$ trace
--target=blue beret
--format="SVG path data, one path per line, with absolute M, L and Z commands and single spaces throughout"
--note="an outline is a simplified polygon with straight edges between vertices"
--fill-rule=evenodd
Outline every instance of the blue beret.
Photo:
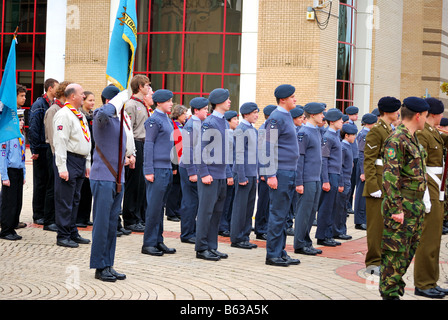
M 281 85 L 276 88 L 274 93 L 275 97 L 280 99 L 287 98 L 294 94 L 296 88 L 291 85 L 287 84 L 282 84 L 284 85 Z
M 448 118 L 443 117 L 440 122 L 440 126 L 448 126 Z
M 202 97 L 195 97 L 190 101 L 190 105 L 192 109 L 201 109 L 207 106 L 208 106 L 209 102 L 210 101 L 206 98 Z
M 256 110 L 260 110 L 259 109 L 256 103 L 252 102 L 245 102 L 240 108 L 240 113 L 243 114 L 248 114 Z
M 429 104 L 430 108 L 428 111 L 429 113 L 434 114 L 440 114 L 444 112 L 444 104 L 439 100 L 435 98 L 431 97 L 430 98 L 426 98 L 425 101 Z
M 345 113 L 348 115 L 351 115 L 359 113 L 359 108 L 355 106 L 350 106 L 345 109 Z
M 307 103 L 304 107 L 304 111 L 308 113 L 309 114 L 316 114 L 320 113 L 324 111 L 326 107 L 326 104 L 322 103 L 314 102 L 310 102 L 312 103 Z
M 379 117 L 380 115 L 379 109 L 377 108 L 375 108 L 371 113 L 376 116 Z
M 421 112 L 428 111 L 430 108 L 429 104 L 425 101 L 425 99 L 418 97 L 408 97 L 403 100 L 403 104 L 409 109 L 412 111 L 417 112 Z
M 325 116 L 325 120 L 330 121 L 336 121 L 342 118 L 343 114 L 342 113 L 339 109 L 335 108 L 333 108 L 328 110 Z
M 110 86 L 105 87 L 102 92 L 101 95 L 102 96 L 106 99 L 110 100 L 116 96 L 120 91 L 117 86 L 112 85 L 108 85 Z
M 218 104 L 222 103 L 228 99 L 230 94 L 228 89 L 218 88 L 216 89 L 215 89 L 210 93 L 209 98 L 210 103 L 214 104 Z
M 377 122 L 378 118 L 375 114 L 371 113 L 367 113 L 363 115 L 361 122 L 367 124 L 372 124 Z
M 278 107 L 275 105 L 270 105 L 266 106 L 263 110 L 263 112 L 266 116 L 270 116 L 270 114 Z
M 384 112 L 390 112 L 388 113 L 394 112 L 400 109 L 401 105 L 401 101 L 396 98 L 388 96 L 384 97 L 383 97 L 379 100 L 378 105 L 379 110 L 383 111 Z
M 160 89 L 156 91 L 153 94 L 152 98 L 155 103 L 160 103 L 165 102 L 172 98 L 173 97 L 173 93 L 169 90 L 165 89 Z
M 296 118 L 302 116 L 304 112 L 304 109 L 302 107 L 298 106 L 295 107 L 295 108 L 290 111 L 290 113 L 292 117 L 292 118 Z
M 343 124 L 342 129 L 345 133 L 350 134 L 355 134 L 359 131 L 358 130 L 356 126 L 356 125 L 349 123 L 345 123 L 347 124 Z
M 347 114 L 343 114 L 342 117 L 343 122 L 345 122 L 349 120 L 349 116 Z
M 234 117 L 237 117 L 238 115 L 236 111 L 232 110 L 228 111 L 227 110 L 224 114 L 225 119 L 229 121 L 230 120 Z

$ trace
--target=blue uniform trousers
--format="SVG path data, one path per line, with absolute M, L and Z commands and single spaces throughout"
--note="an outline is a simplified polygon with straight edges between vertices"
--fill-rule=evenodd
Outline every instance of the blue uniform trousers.
M 1 229 L 0 236 L 15 235 L 16 233 L 15 229 L 19 222 L 19 217 L 22 209 L 23 199 L 23 186 L 24 176 L 23 169 L 11 168 L 7 168 L 8 175 L 10 183 L 10 186 L 2 185 L 2 192 L 1 196 L 2 200 L 1 205 Z
M 310 231 L 318 208 L 321 191 L 321 181 L 303 182 L 304 190 L 303 194 L 298 194 L 298 200 L 297 209 L 295 213 L 294 240 L 294 249 L 299 249 L 312 246 L 312 241 L 310 237 Z
M 90 179 L 90 186 L 93 199 L 92 216 L 93 220 L 92 239 L 90 262 L 90 268 L 102 269 L 106 267 L 113 266 L 114 262 L 116 243 L 116 235 L 119 215 L 121 211 L 121 205 L 123 197 L 123 191 L 116 193 L 116 183 L 112 181 L 94 180 Z
M 150 182 L 145 179 L 146 183 L 146 194 L 147 204 L 145 218 L 145 228 L 143 240 L 143 247 L 154 247 L 163 241 L 163 224 L 164 214 L 163 212 L 164 206 L 173 177 L 173 173 L 172 169 L 158 168 L 154 168 L 154 181 Z
M 265 180 L 260 179 L 258 185 L 258 190 L 257 209 L 256 213 L 255 218 L 254 232 L 258 235 L 265 234 L 267 233 L 267 228 L 269 216 L 269 188 Z
M 202 179 L 198 178 L 198 199 L 199 197 L 198 211 L 196 225 L 196 235 L 195 250 L 198 251 L 217 249 L 218 244 L 217 242 L 219 225 L 225 202 L 227 190 L 227 179 L 214 179 L 212 183 L 208 185 L 202 183 Z
M 230 231 L 231 222 L 233 206 L 233 203 L 235 195 L 235 186 L 233 185 L 227 185 L 226 197 L 224 205 L 224 208 L 221 217 L 219 227 L 219 232 Z
M 55 204 L 55 222 L 58 228 L 57 235 L 57 240 L 72 239 L 79 235 L 76 225 L 76 221 L 82 185 L 85 177 L 86 163 L 86 159 L 68 152 L 67 157 L 66 164 L 69 175 L 69 180 L 67 181 L 60 178 L 57 168 L 55 168 L 54 194 Z
M 358 158 L 354 158 L 353 161 L 353 168 L 351 176 L 351 189 L 350 193 L 347 198 L 346 202 L 347 204 L 346 208 L 347 210 L 352 209 L 353 211 L 353 199 L 354 193 L 356 188 L 355 188 L 359 180 L 359 176 L 356 169 L 358 166 Z
M 362 180 L 358 178 L 356 186 L 356 189 L 354 205 L 354 223 L 357 224 L 366 224 L 366 200 L 364 196 L 362 195 L 363 193 L 364 186 L 365 182 L 361 181 Z M 361 173 L 359 166 L 358 167 L 356 171 L 358 176 L 359 177 Z
M 334 215 L 334 210 L 336 195 L 338 192 L 338 184 L 339 174 L 335 174 L 329 173 L 329 180 L 331 188 L 328 192 L 322 191 L 321 194 L 319 207 L 317 217 L 317 225 L 315 237 L 318 239 L 323 240 L 327 238 L 333 238 L 333 230 L 332 230 Z M 344 206 L 346 203 L 344 201 Z
M 287 234 L 286 233 L 286 224 L 296 186 L 295 185 L 296 172 L 288 170 L 277 170 L 277 177 L 278 185 L 277 189 L 269 188 L 270 205 L 266 249 L 266 259 L 275 258 L 279 258 L 286 255 L 285 247 Z
M 196 229 L 196 219 L 198 207 L 198 199 L 197 182 L 191 182 L 186 169 L 182 167 L 179 167 L 180 181 L 182 192 L 182 199 L 180 213 L 181 211 L 181 232 L 180 236 L 181 240 L 186 240 L 195 237 Z
M 351 195 L 351 183 L 345 183 L 343 192 L 337 192 L 334 207 L 333 236 L 342 235 L 346 235 L 347 231 L 346 223 L 347 217 L 346 203 Z
M 257 179 L 256 177 L 248 177 L 248 183 L 245 185 L 240 185 L 239 183 L 235 182 L 235 195 L 233 203 L 230 232 L 230 239 L 232 243 L 236 243 L 249 240 L 250 233 L 252 229 L 252 218 L 254 213 L 254 209 L 256 197 Z M 238 180 L 237 174 L 234 172 L 234 181 L 239 181 Z

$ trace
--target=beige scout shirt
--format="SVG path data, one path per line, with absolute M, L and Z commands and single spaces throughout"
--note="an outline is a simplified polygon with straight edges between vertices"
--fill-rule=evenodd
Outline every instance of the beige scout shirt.
M 147 107 L 142 103 L 136 100 L 130 99 L 127 103 L 126 101 L 125 110 L 129 116 L 131 120 L 131 124 L 135 140 L 136 139 L 145 139 L 145 131 L 144 124 L 146 120 L 147 120 L 149 116 Z
M 86 157 L 86 169 L 90 169 L 91 163 L 91 140 L 87 141 L 85 137 L 78 117 L 67 107 L 63 107 L 54 115 L 53 126 L 54 133 L 53 137 L 53 141 L 55 152 L 55 161 L 59 172 L 63 172 L 67 171 L 66 162 L 67 156 L 67 152 L 71 152 L 77 154 L 82 155 Z M 81 112 L 86 129 L 88 130 L 90 139 L 91 139 L 91 135 L 85 115 Z
M 54 103 L 45 113 L 44 119 L 45 133 L 45 137 L 46 141 L 50 146 L 53 154 L 54 154 L 54 150 L 53 137 L 54 134 L 53 129 L 53 122 L 54 116 L 61 108 L 58 104 Z

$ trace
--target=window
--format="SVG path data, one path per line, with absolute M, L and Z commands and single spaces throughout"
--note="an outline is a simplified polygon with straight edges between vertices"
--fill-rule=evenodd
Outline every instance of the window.
M 354 61 L 353 63 L 355 43 L 354 34 L 355 30 L 356 0 L 341 0 L 339 10 L 338 48 L 337 67 L 336 100 L 336 107 L 340 109 L 344 112 L 345 108 L 353 104 L 354 89 L 353 72 Z
M 43 94 L 45 53 L 45 40 L 46 22 L 47 0 L 0 0 L 0 40 L 1 44 L 0 48 L 1 74 L 3 74 L 4 69 L 14 32 L 18 27 L 18 44 L 16 48 L 17 70 L 17 83 L 27 86 L 27 99 L 24 107 L 25 111 L 25 128 L 27 128 L 28 120 L 28 111 L 31 105 L 39 96 Z
M 188 106 L 191 99 L 197 96 L 207 96 L 214 89 L 220 87 L 229 88 L 233 109 L 238 110 L 240 69 L 242 10 L 242 0 L 137 0 L 138 38 L 138 44 L 135 61 L 134 74 L 146 74 L 151 80 L 153 89 L 168 89 L 174 92 L 173 102 Z

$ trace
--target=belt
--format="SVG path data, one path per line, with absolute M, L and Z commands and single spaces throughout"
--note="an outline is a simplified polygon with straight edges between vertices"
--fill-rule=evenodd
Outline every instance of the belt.
M 375 165 L 379 166 L 383 166 L 383 162 L 382 159 L 376 159 L 375 164 Z
M 424 195 L 424 191 L 419 191 L 407 189 L 402 188 L 401 191 L 402 195 L 406 197 L 407 198 L 419 200 L 422 200 Z
M 436 176 L 438 175 L 442 175 L 443 173 L 443 167 L 434 167 L 428 166 L 426 167 L 428 175 L 435 181 L 439 188 L 439 200 L 442 201 L 444 200 L 445 192 L 440 190 L 441 186 L 441 179 Z
M 67 155 L 69 155 L 79 158 L 85 159 L 87 156 L 82 155 L 75 153 L 67 151 Z
M 134 138 L 134 140 L 141 142 L 145 142 L 145 138 Z

